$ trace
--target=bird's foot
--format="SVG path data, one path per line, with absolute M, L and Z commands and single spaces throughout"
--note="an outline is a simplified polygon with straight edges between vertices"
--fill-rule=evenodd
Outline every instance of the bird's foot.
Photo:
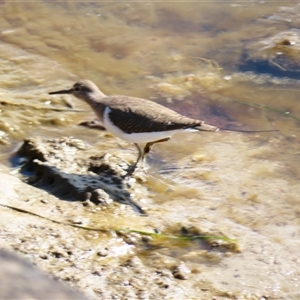
M 134 173 L 136 169 L 136 165 L 132 166 L 129 166 L 125 175 L 124 174 L 124 178 L 128 177 L 132 177 L 132 176 Z
M 144 162 L 140 162 L 129 166 L 126 173 L 123 177 L 124 178 L 129 178 L 133 176 L 135 172 L 139 171 L 143 171 L 147 168 Z

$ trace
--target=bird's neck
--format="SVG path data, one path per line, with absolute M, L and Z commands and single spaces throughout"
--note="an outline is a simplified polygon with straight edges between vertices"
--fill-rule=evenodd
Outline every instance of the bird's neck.
M 99 90 L 97 91 L 91 92 L 85 95 L 85 97 L 83 97 L 83 100 L 93 108 L 95 105 L 99 105 L 97 104 L 102 102 L 100 101 L 107 96 Z
M 88 94 L 83 100 L 88 104 L 89 104 L 101 121 L 102 121 L 103 117 L 103 113 L 106 105 L 102 102 L 107 96 L 99 90 L 99 91 Z

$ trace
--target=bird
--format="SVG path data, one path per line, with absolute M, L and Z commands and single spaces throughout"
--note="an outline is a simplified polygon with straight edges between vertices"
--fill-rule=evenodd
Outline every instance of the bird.
M 114 95 L 108 96 L 103 93 L 94 82 L 85 79 L 77 82 L 69 89 L 49 92 L 50 95 L 61 94 L 70 94 L 87 103 L 93 110 L 107 131 L 120 138 L 135 145 L 139 152 L 136 162 L 127 170 L 127 175 L 132 175 L 140 162 L 143 162 L 154 144 L 167 141 L 176 133 L 183 130 L 203 131 L 214 132 L 219 130 L 218 127 L 206 124 L 204 121 L 190 118 L 164 106 L 152 101 L 140 98 L 122 95 Z M 139 145 L 141 142 L 146 144 L 143 150 Z

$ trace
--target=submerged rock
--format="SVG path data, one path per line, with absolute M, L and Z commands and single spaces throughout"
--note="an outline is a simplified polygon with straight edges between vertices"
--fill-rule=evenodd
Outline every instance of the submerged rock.
M 300 62 L 299 58 L 300 50 L 300 29 L 294 29 L 278 32 L 253 41 L 248 45 L 245 51 L 245 60 L 243 65 L 241 65 L 241 70 L 246 71 L 254 71 L 258 73 L 268 73 L 280 77 L 287 77 L 299 79 L 300 69 Z

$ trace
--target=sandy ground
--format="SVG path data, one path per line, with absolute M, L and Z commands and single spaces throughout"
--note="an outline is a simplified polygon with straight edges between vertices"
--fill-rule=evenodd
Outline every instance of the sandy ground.
M 155 178 L 148 174 L 130 185 L 136 199 L 146 210 L 149 216 L 143 216 L 136 213 L 130 205 L 113 201 L 95 204 L 89 200 L 85 201 L 64 201 L 39 188 L 28 185 L 16 177 L 2 171 L 1 176 L 1 247 L 14 250 L 54 277 L 80 290 L 92 299 L 270 299 L 295 299 L 299 298 L 297 278 L 299 276 L 297 246 L 293 238 L 296 232 L 296 225 L 288 224 L 285 220 L 288 215 L 292 213 L 287 207 L 282 213 L 282 217 L 274 216 L 275 203 L 273 209 L 269 203 L 279 194 L 277 202 L 285 199 L 275 187 L 280 183 L 282 188 L 286 183 L 275 177 L 273 183 L 265 179 L 255 183 L 246 178 L 251 173 L 240 170 L 242 176 L 226 174 L 221 170 L 230 170 L 224 165 L 230 156 L 235 156 L 237 160 L 230 162 L 230 168 L 236 170 L 236 166 L 242 163 L 242 157 L 238 157 L 231 146 L 227 144 L 214 160 L 202 160 L 201 168 L 175 169 Z M 158 230 L 164 234 L 189 235 L 228 236 L 237 240 L 228 242 L 213 237 L 209 242 L 199 240 L 189 241 L 182 241 L 127 232 L 119 233 L 119 228 L 140 230 L 151 232 Z M 51 142 L 50 145 L 38 147 L 50 152 L 54 160 L 49 159 L 45 164 L 51 169 L 53 161 L 57 161 L 57 157 L 69 153 L 70 162 L 76 163 L 70 148 L 77 149 L 77 156 L 82 158 L 82 151 L 87 155 L 89 150 L 77 148 L 78 143 L 67 143 L 65 148 L 60 149 Z M 43 179 L 44 186 L 49 188 L 48 173 L 37 172 L 39 168 L 31 173 Z M 52 191 L 66 183 L 58 180 L 51 180 Z M 75 226 L 101 227 L 102 231 L 83 230 Z M 245 184 L 237 185 L 229 190 L 228 180 L 237 180 Z M 55 166 L 62 172 L 62 165 Z M 269 238 L 264 234 L 270 230 Z M 189 187 L 181 182 L 189 182 Z M 264 188 L 265 194 L 258 192 Z M 4 205 L 15 207 L 17 211 Z M 44 218 L 59 221 L 56 223 Z M 274 225 L 278 231 L 275 236 Z M 62 162 L 66 167 L 66 158 Z M 42 216 L 32 215 L 26 211 Z M 230 191 L 231 196 L 225 196 Z

